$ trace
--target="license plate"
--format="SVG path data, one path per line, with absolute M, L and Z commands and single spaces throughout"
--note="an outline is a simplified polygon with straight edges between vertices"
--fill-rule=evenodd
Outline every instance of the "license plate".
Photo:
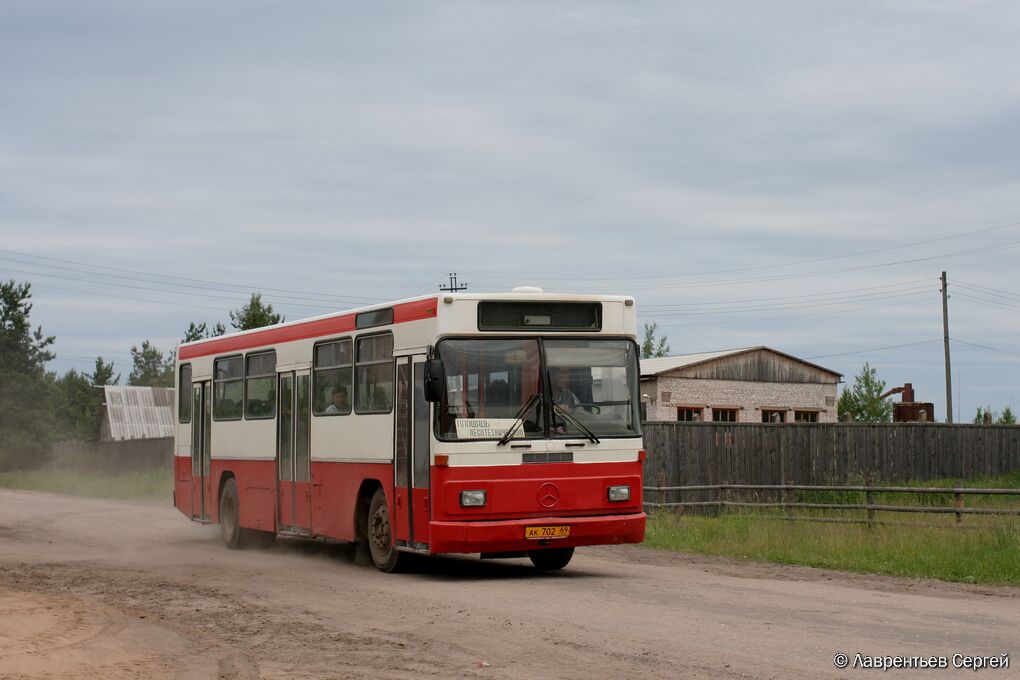
M 570 525 L 562 525 L 560 526 L 531 526 L 525 528 L 525 538 L 531 540 L 565 538 L 570 536 Z

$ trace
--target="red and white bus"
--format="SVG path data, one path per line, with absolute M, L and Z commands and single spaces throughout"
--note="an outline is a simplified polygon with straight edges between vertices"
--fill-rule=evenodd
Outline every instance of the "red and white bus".
M 281 535 L 366 543 L 377 568 L 395 571 L 407 553 L 481 553 L 483 557 L 528 556 L 539 569 L 560 569 L 569 562 L 575 546 L 641 542 L 644 536 L 638 354 L 634 300 L 623 296 L 552 295 L 528 287 L 508 294 L 439 294 L 380 305 L 182 344 L 177 353 L 178 422 L 175 449 L 175 507 L 197 522 L 221 524 L 223 539 L 231 548 Z

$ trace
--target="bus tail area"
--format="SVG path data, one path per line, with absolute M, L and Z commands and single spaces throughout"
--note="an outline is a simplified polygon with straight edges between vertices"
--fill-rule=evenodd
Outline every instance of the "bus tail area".
M 277 535 L 356 542 L 365 546 L 378 569 L 398 571 L 406 554 L 478 553 L 485 557 L 529 556 L 538 569 L 562 569 L 578 546 L 641 542 L 645 531 L 635 318 L 632 298 L 601 296 L 553 296 L 531 291 L 525 293 L 429 297 L 183 344 L 178 351 L 178 425 L 175 449 L 174 505 L 194 521 L 220 524 L 224 542 L 230 547 L 270 542 Z

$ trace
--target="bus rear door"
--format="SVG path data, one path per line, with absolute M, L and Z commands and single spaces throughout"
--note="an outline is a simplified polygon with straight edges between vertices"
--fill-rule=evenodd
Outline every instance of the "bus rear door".
M 278 414 L 277 461 L 278 489 L 277 500 L 279 526 L 284 531 L 306 535 L 311 535 L 310 443 L 309 438 L 310 414 L 310 379 L 308 370 L 280 373 L 278 379 L 279 408 Z
M 192 391 L 192 420 L 191 443 L 192 479 L 191 517 L 198 520 L 209 520 L 209 505 L 213 502 L 210 490 L 210 435 L 211 407 L 209 381 L 193 382 Z

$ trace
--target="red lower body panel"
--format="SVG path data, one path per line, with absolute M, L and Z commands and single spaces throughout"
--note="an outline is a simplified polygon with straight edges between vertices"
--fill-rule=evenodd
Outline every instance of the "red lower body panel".
M 218 522 L 218 495 L 224 475 L 229 472 L 234 476 L 239 496 L 240 522 L 241 527 L 273 532 L 277 528 L 275 494 L 277 486 L 275 460 L 232 460 L 212 459 L 211 464 L 211 487 L 213 491 L 213 510 L 209 517 L 212 522 Z
M 541 517 L 525 520 L 462 522 L 431 522 L 430 553 L 513 552 L 548 547 L 571 547 L 587 545 L 639 543 L 644 540 L 646 517 L 644 512 L 626 515 L 590 517 Z M 564 526 L 570 526 L 570 537 L 543 541 L 525 539 L 525 528 L 531 526 Z
M 275 532 L 281 525 L 310 530 L 312 535 L 346 541 L 356 541 L 357 501 L 364 483 L 379 485 L 386 491 L 395 541 L 410 544 L 413 515 L 413 544 L 427 544 L 430 553 L 512 552 L 537 548 L 642 542 L 646 524 L 641 501 L 641 462 L 575 464 L 567 463 L 474 467 L 432 467 L 430 489 L 394 489 L 391 463 L 311 462 L 311 483 L 277 482 L 275 460 L 212 460 L 208 479 L 192 478 L 190 458 L 175 457 L 175 504 L 188 517 L 199 517 L 203 501 L 208 521 L 218 522 L 219 491 L 226 474 L 234 475 L 238 489 L 241 527 Z M 569 526 L 569 536 L 541 541 L 525 539 L 526 526 Z M 461 508 L 459 502 L 461 490 L 486 490 L 488 502 L 483 508 Z M 633 498 L 622 503 L 608 501 L 607 492 L 610 485 L 630 485 Z
M 186 457 L 174 456 L 174 498 L 175 506 L 184 514 L 189 517 L 193 517 L 192 490 L 192 462 L 190 457 Z
M 313 460 L 311 464 L 312 476 L 312 527 L 314 535 L 345 541 L 354 541 L 356 537 L 355 525 L 356 503 L 361 486 L 366 480 L 379 483 L 386 492 L 390 509 L 394 507 L 392 465 L 388 463 L 317 462 Z
M 288 481 L 280 481 L 278 490 L 279 504 L 279 524 L 293 529 L 312 530 L 311 517 L 311 484 L 307 481 L 300 482 Z

